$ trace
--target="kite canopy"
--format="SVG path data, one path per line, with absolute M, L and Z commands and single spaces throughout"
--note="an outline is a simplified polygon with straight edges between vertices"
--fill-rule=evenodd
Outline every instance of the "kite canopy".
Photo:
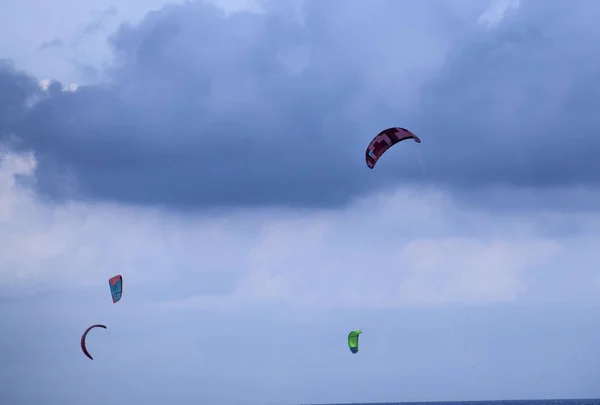
M 121 298 L 122 297 L 123 283 L 122 277 L 121 275 L 117 275 L 109 279 L 109 284 L 112 298 L 113 302 L 114 303 L 118 302 Z
M 89 358 L 93 360 L 93 357 L 91 356 L 87 350 L 86 345 L 86 337 L 89 331 L 94 328 L 98 327 L 106 329 L 108 328 L 104 325 L 98 324 L 90 326 L 86 329 L 81 338 L 81 348 L 84 354 Z
M 350 332 L 348 336 L 348 344 L 350 351 L 354 354 L 358 353 L 358 348 L 359 336 L 362 332 L 361 328 Z
M 369 168 L 373 169 L 377 162 L 386 151 L 394 145 L 402 141 L 409 139 L 414 139 L 414 142 L 421 143 L 421 139 L 410 131 L 406 129 L 398 127 L 392 127 L 381 132 L 371 141 L 366 150 L 366 163 Z

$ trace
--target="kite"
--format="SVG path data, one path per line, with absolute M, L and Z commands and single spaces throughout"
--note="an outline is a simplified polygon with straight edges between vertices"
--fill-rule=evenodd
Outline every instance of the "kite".
M 93 360 L 93 357 L 91 356 L 87 350 L 86 345 L 86 337 L 89 331 L 94 328 L 96 327 L 100 327 L 106 329 L 108 328 L 104 325 L 98 324 L 90 326 L 86 329 L 81 338 L 81 348 L 83 352 L 89 359 Z
M 354 354 L 358 353 L 358 348 L 359 336 L 362 332 L 361 328 L 350 332 L 348 336 L 348 344 L 350 351 Z
M 366 150 L 366 163 L 369 168 L 373 169 L 377 162 L 386 151 L 394 145 L 400 142 L 409 139 L 413 139 L 416 143 L 421 143 L 421 139 L 410 131 L 406 129 L 398 127 L 392 127 L 381 132 L 371 141 Z
M 109 279 L 109 284 L 112 298 L 113 302 L 114 303 L 118 302 L 121 298 L 122 297 L 123 283 L 122 277 L 120 274 Z

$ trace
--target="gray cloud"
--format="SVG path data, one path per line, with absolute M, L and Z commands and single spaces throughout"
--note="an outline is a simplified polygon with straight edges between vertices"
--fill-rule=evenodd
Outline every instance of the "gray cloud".
M 37 81 L 33 78 L 16 70 L 12 62 L 7 60 L 0 60 L 0 135 L 5 142 L 13 143 L 18 140 L 15 136 L 13 132 L 22 121 L 27 120 L 27 115 L 29 111 L 27 107 L 30 101 L 34 100 L 36 96 L 40 96 L 42 92 Z
M 457 207 L 444 195 L 428 197 L 409 189 L 360 201 L 343 210 L 243 210 L 206 216 L 114 204 L 83 203 L 49 204 L 27 189 L 14 186 L 14 174 L 31 175 L 36 163 L 29 155 L 1 154 L 0 167 L 0 321 L 6 333 L 0 334 L 1 396 L 10 404 L 72 404 L 84 397 L 89 404 L 106 402 L 106 391 L 126 402 L 151 404 L 168 402 L 221 404 L 352 403 L 461 399 L 598 397 L 600 319 L 596 316 L 600 299 L 599 256 L 594 254 L 599 243 L 600 213 L 488 213 Z M 105 323 L 109 328 L 89 335 L 88 345 L 96 360 L 90 361 L 79 350 L 79 335 L 93 323 Z M 124 276 L 125 293 L 118 305 L 111 302 L 107 279 L 118 272 Z M 359 356 L 350 355 L 345 340 L 348 331 L 357 327 L 364 329 Z M 398 207 L 411 214 L 398 216 Z
M 41 50 L 45 50 L 49 48 L 59 48 L 64 46 L 64 41 L 58 38 L 56 38 L 49 41 L 46 41 L 41 44 L 40 43 L 39 49 Z
M 91 13 L 92 15 L 91 21 L 84 24 L 80 27 L 79 32 L 74 42 L 76 42 L 84 37 L 88 35 L 95 34 L 104 29 L 108 18 L 116 16 L 118 10 L 113 6 L 112 6 L 102 11 L 96 11 Z
M 448 7 L 436 3 L 407 6 L 395 1 L 370 1 L 368 14 L 362 2 L 308 2 L 294 11 L 293 3 L 265 2 L 263 14 L 237 13 L 227 17 L 218 8 L 198 3 L 170 6 L 149 14 L 139 26 L 124 25 L 110 38 L 116 59 L 110 71 L 111 84 L 82 87 L 77 93 L 58 93 L 37 104 L 12 131 L 20 136 L 22 148 L 33 148 L 38 154 L 37 186 L 49 196 L 116 200 L 140 204 L 161 204 L 180 207 L 278 204 L 307 206 L 341 204 L 369 189 L 376 189 L 394 182 L 423 182 L 423 177 L 412 145 L 403 145 L 386 156 L 375 171 L 369 171 L 363 161 L 366 144 L 379 129 L 394 125 L 408 126 L 423 138 L 423 154 L 436 183 L 469 193 L 481 187 L 499 184 L 542 187 L 597 183 L 600 163 L 594 156 L 599 147 L 593 135 L 600 122 L 593 112 L 597 97 L 593 74 L 600 62 L 592 51 L 600 31 L 592 27 L 590 14 L 580 15 L 589 3 L 527 3 L 498 28 L 487 30 L 475 24 L 485 5 L 475 1 Z M 77 179 L 77 188 L 58 186 L 63 178 Z
M 470 37 L 451 54 L 440 76 L 426 86 L 422 115 L 423 131 L 431 136 L 432 150 L 431 163 L 439 179 L 466 187 L 477 187 L 500 183 L 523 186 L 550 187 L 573 185 L 598 185 L 600 170 L 600 142 L 596 135 L 600 127 L 600 120 L 594 111 L 600 103 L 600 89 L 595 78 L 600 67 L 600 60 L 593 50 L 600 37 L 600 31 L 591 25 L 591 14 L 583 15 L 591 4 L 587 2 L 562 3 L 558 2 L 539 3 L 525 2 L 518 14 L 499 29 L 477 37 Z M 448 152 L 456 163 L 449 164 Z
M 92 11 L 90 21 L 79 26 L 78 31 L 67 43 L 71 47 L 75 46 L 87 36 L 99 33 L 105 28 L 107 20 L 117 14 L 117 9 L 112 6 L 102 11 Z M 42 42 L 38 49 L 43 50 L 51 48 L 62 48 L 65 44 L 65 40 L 59 38 L 55 38 L 51 40 Z

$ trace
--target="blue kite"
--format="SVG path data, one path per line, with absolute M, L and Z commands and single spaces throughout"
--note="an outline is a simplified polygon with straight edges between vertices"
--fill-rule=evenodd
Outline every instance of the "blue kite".
M 117 302 L 121 299 L 122 295 L 123 287 L 123 282 L 122 277 L 121 275 L 117 275 L 109 279 L 109 284 L 111 292 L 112 299 L 114 304 L 115 303 Z

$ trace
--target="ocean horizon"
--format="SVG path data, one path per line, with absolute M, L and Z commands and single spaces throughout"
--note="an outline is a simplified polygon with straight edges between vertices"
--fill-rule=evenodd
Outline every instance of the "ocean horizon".
M 393 402 L 356 402 L 346 403 L 342 402 L 336 403 L 299 404 L 302 405 L 427 405 L 431 404 L 440 405 L 463 405 L 467 404 L 490 405 L 496 405 L 500 404 L 505 405 L 545 405 L 550 404 L 555 405 L 559 404 L 570 405 L 600 405 L 600 398 L 585 398 L 581 399 L 539 399 L 517 400 L 479 400 L 457 401 L 415 401 Z

